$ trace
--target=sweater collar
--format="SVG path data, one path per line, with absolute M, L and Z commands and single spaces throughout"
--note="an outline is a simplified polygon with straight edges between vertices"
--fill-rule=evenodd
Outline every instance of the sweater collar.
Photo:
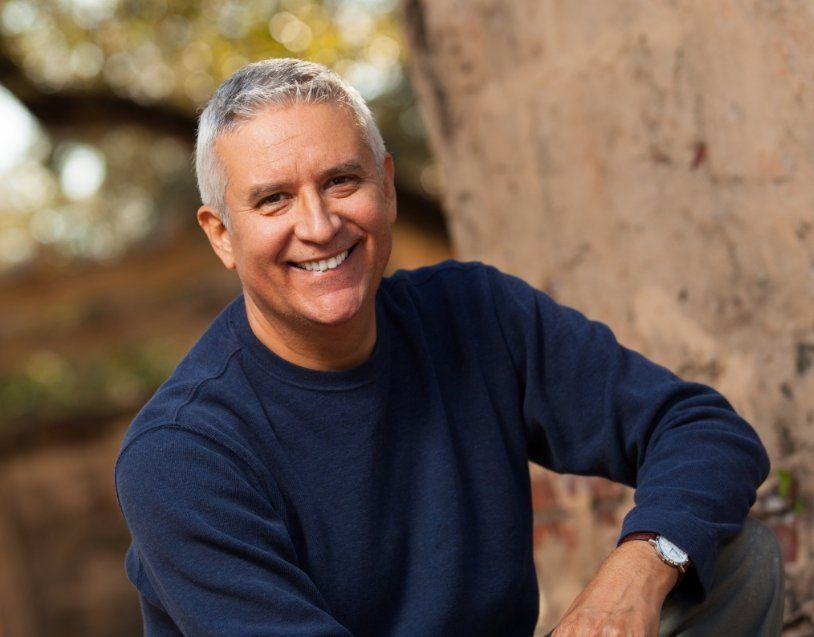
M 242 295 L 233 301 L 228 310 L 229 325 L 250 357 L 266 371 L 277 379 L 288 384 L 311 389 L 334 391 L 349 390 L 359 386 L 368 384 L 379 378 L 385 370 L 388 357 L 389 339 L 387 323 L 383 318 L 384 310 L 381 306 L 381 297 L 377 294 L 376 309 L 377 339 L 371 356 L 361 364 L 345 370 L 333 371 L 312 370 L 287 361 L 272 351 L 261 342 L 251 329 L 247 317 L 244 297 Z

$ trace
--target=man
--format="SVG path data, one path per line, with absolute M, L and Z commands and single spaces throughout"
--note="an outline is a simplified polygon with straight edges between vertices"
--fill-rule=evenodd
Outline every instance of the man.
M 394 167 L 368 109 L 356 91 L 320 65 L 287 59 L 250 64 L 223 83 L 201 116 L 195 161 L 203 203 L 197 217 L 217 255 L 241 280 L 244 294 L 226 308 L 134 421 L 123 442 L 116 472 L 118 495 L 133 538 L 125 566 L 140 593 L 146 634 L 208 636 L 531 636 L 537 620 L 538 598 L 532 554 L 528 459 L 560 472 L 600 475 L 637 487 L 637 505 L 624 519 L 621 542 L 558 625 L 554 635 L 645 635 L 668 634 L 777 635 L 781 610 L 779 557 L 765 529 L 751 522 L 735 541 L 769 462 L 754 432 L 713 389 L 684 381 L 617 344 L 610 331 L 516 279 L 480 264 L 446 263 L 382 279 L 391 248 L 391 226 L 396 216 Z

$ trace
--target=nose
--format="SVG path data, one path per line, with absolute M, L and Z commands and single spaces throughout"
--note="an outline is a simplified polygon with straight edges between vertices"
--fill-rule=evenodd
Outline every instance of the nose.
M 300 195 L 298 214 L 294 232 L 298 239 L 307 242 L 322 244 L 326 244 L 330 242 L 339 230 L 341 226 L 341 219 L 335 214 L 330 212 L 320 194 L 316 192 L 307 192 Z

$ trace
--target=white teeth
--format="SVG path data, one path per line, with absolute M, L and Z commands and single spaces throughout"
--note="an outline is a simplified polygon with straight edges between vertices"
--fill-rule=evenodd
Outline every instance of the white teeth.
M 338 255 L 329 259 L 325 260 L 314 261 L 298 264 L 299 267 L 309 271 L 318 271 L 322 272 L 330 269 L 334 269 L 343 263 L 349 254 L 349 250 L 346 250 Z

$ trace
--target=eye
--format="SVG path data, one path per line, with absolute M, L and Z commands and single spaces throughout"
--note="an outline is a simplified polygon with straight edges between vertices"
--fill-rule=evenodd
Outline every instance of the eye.
M 359 181 L 357 177 L 352 175 L 338 175 L 328 179 L 326 186 L 329 189 L 334 189 L 342 191 L 350 190 L 356 187 Z
M 279 192 L 277 193 L 273 193 L 262 198 L 257 204 L 257 208 L 263 210 L 276 209 L 285 203 L 287 196 L 285 193 Z

